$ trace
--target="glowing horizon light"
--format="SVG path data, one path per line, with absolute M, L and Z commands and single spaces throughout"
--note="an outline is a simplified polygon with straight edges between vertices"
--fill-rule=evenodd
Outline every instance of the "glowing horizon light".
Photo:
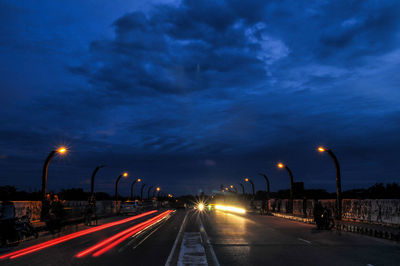
M 242 208 L 232 206 L 224 205 L 217 205 L 219 204 L 215 205 L 215 209 L 218 210 L 232 212 L 236 213 L 245 214 L 246 212 L 246 210 Z
M 319 148 L 318 146 L 318 151 L 321 152 L 325 152 L 326 150 L 324 147 L 320 146 Z
M 67 148 L 63 146 L 62 146 L 58 148 L 57 151 L 58 153 L 63 154 L 67 152 Z
M 279 162 L 277 166 L 280 168 L 284 168 L 284 164 L 280 163 Z

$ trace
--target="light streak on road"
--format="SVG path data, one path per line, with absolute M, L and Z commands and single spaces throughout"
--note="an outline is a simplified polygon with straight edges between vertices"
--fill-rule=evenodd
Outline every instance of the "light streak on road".
M 89 248 L 85 250 L 78 253 L 75 257 L 81 258 L 97 250 L 99 250 L 93 254 L 94 257 L 99 256 L 104 253 L 111 249 L 128 238 L 152 225 L 156 223 L 165 217 L 173 211 L 168 210 L 150 219 L 139 224 L 133 226 L 104 240 Z
M 246 212 L 246 210 L 242 208 L 237 207 L 233 206 L 223 205 L 216 204 L 218 205 L 215 205 L 215 209 L 218 210 L 232 212 L 236 213 L 245 214 Z
M 156 210 L 151 211 L 134 216 L 121 220 L 113 222 L 108 223 L 88 229 L 77 232 L 67 235 L 54 239 L 38 244 L 32 246 L 24 249 L 5 254 L 0 256 L 0 259 L 10 258 L 11 259 L 17 258 L 37 251 L 59 244 L 75 238 L 105 229 L 114 226 L 129 222 L 157 212 Z

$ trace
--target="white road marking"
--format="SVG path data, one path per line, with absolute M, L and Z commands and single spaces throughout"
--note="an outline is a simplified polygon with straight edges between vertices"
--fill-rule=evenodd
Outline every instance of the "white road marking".
M 305 242 L 309 244 L 312 244 L 311 241 L 306 240 L 301 238 L 298 238 L 298 240 Z
M 183 236 L 179 257 L 177 265 L 179 266 L 192 265 L 208 265 L 205 250 L 201 242 L 201 237 L 200 232 L 185 232 Z
M 150 233 L 136 245 L 131 249 L 133 250 L 135 249 L 141 244 L 149 237 L 159 229 L 162 225 L 159 226 Z M 164 222 L 170 218 L 170 215 L 168 215 L 168 216 L 164 221 Z
M 172 261 L 173 255 L 175 252 L 177 244 L 183 233 L 184 226 L 186 223 L 187 217 L 189 212 L 187 212 L 181 225 L 180 229 L 174 242 L 173 246 L 166 262 L 165 266 L 170 266 Z
M 205 238 L 207 246 L 209 249 L 212 257 L 213 263 L 214 266 L 220 266 L 220 265 L 215 253 L 210 241 L 207 233 L 203 225 L 201 218 L 200 219 L 200 231 L 204 233 Z

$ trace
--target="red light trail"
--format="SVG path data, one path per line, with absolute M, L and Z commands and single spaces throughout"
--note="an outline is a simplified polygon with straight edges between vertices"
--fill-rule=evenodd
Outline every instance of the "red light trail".
M 30 247 L 9 253 L 0 256 L 0 259 L 8 258 L 13 259 L 19 257 L 41 250 L 67 241 L 75 238 L 95 232 L 117 225 L 119 225 L 133 220 L 138 219 L 151 214 L 152 214 L 158 211 L 154 210 L 131 217 L 118 221 L 112 222 L 99 226 L 93 228 L 87 229 L 67 235 L 54 239 L 38 244 L 34 245 Z
M 85 256 L 97 250 L 99 250 L 92 255 L 95 257 L 99 256 L 104 253 L 111 249 L 128 238 L 152 225 L 156 223 L 165 217 L 173 211 L 168 210 L 146 221 L 136 225 L 121 232 L 104 240 L 93 246 L 77 254 L 76 257 L 80 258 Z

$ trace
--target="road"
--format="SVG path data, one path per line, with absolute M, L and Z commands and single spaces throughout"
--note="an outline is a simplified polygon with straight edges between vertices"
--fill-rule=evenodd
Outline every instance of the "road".
M 400 257 L 400 245 L 394 242 L 345 232 L 315 230 L 313 225 L 290 221 L 281 218 L 249 214 L 240 215 L 218 211 L 201 213 L 192 210 L 188 211 L 180 210 L 170 213 L 166 213 L 162 210 L 125 222 L 128 217 L 120 217 L 102 221 L 102 224 L 107 226 L 115 222 L 119 223 L 95 232 L 87 233 L 81 228 L 77 231 L 85 234 L 44 248 L 12 259 L 7 254 L 26 248 L 32 250 L 32 246 L 42 243 L 48 243 L 49 239 L 43 238 L 26 242 L 16 248 L 7 251 L 3 250 L 0 256 L 7 256 L 0 260 L 1 265 L 154 265 L 295 265 L 399 265 Z M 96 257 L 95 253 L 125 236 L 127 237 Z M 92 247 L 118 234 L 105 245 L 96 249 Z M 50 241 L 60 241 L 58 237 Z M 83 254 L 80 258 L 77 254 Z

